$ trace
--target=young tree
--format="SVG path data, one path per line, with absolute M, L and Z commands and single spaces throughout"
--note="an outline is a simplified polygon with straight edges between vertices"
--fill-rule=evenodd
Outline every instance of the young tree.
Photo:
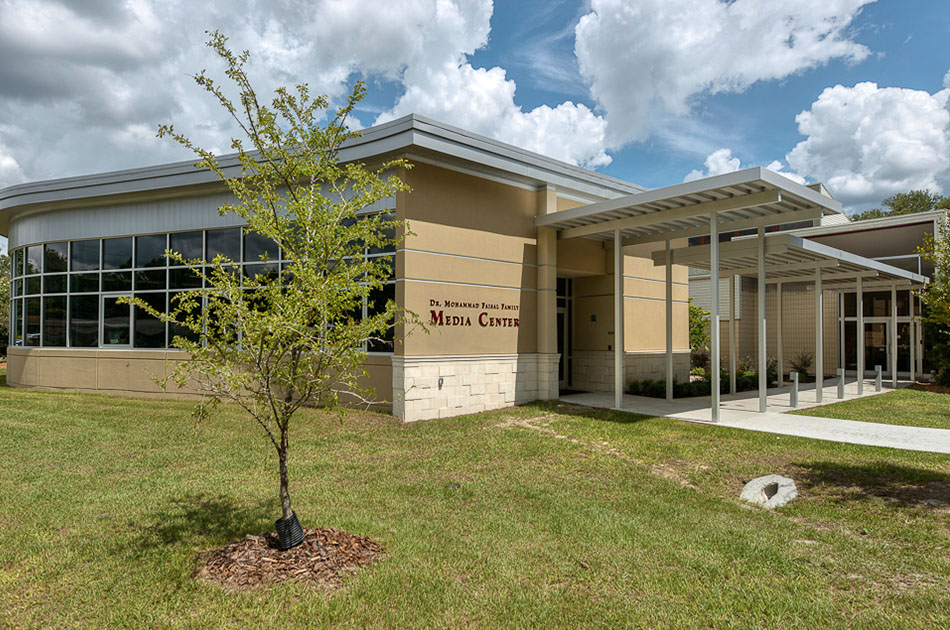
M 937 233 L 926 237 L 922 246 L 918 248 L 918 254 L 933 264 L 934 272 L 930 283 L 919 292 L 924 307 L 922 317 L 927 327 L 927 335 L 930 339 L 931 357 L 937 368 L 937 380 L 942 385 L 950 386 L 950 226 L 944 221 Z
M 691 351 L 695 353 L 708 351 L 708 344 L 710 340 L 709 322 L 709 313 L 697 305 L 693 304 L 692 298 L 689 298 L 688 309 L 689 335 L 689 342 Z
M 9 340 L 10 303 L 11 269 L 11 260 L 9 254 L 3 253 L 0 256 L 0 356 L 6 356 L 6 348 Z
M 190 353 L 190 360 L 177 362 L 161 383 L 199 390 L 206 395 L 199 407 L 199 418 L 220 402 L 236 403 L 259 425 L 277 453 L 282 517 L 277 523 L 282 548 L 289 548 L 304 538 L 292 506 L 288 470 L 291 419 L 302 405 L 314 404 L 334 409 L 346 402 L 372 403 L 374 394 L 360 385 L 366 348 L 386 344 L 395 325 L 408 319 L 381 291 L 395 269 L 392 257 L 368 257 L 365 252 L 393 247 L 403 226 L 388 214 L 358 214 L 362 209 L 408 188 L 394 173 L 411 165 L 400 159 L 374 165 L 338 162 L 342 143 L 360 134 L 347 128 L 347 119 L 366 91 L 358 82 L 344 105 L 330 115 L 327 96 L 311 97 L 306 84 L 276 90 L 269 106 L 259 100 L 245 69 L 250 53 L 234 54 L 227 46 L 227 38 L 215 30 L 207 43 L 226 64 L 226 74 L 240 94 L 233 102 L 220 84 L 202 72 L 193 78 L 228 112 L 245 137 L 232 140 L 240 172 L 230 177 L 217 157 L 168 125 L 159 126 L 158 137 L 169 137 L 201 157 L 195 166 L 215 172 L 231 191 L 234 201 L 220 207 L 219 214 L 235 214 L 244 221 L 251 236 L 286 260 L 282 268 L 262 263 L 251 272 L 219 254 L 213 260 L 185 259 L 180 253 L 168 250 L 167 255 L 202 279 L 203 288 L 176 294 L 167 313 L 138 299 L 131 301 L 154 317 L 171 323 L 176 334 L 172 345 Z

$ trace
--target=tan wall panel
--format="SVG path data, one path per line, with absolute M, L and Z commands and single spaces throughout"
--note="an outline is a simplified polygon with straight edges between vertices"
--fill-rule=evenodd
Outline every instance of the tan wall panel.
M 161 375 L 175 368 L 170 362 L 167 366 L 165 356 L 172 363 L 187 353 L 176 351 L 94 350 L 77 350 L 32 348 L 28 349 L 11 349 L 8 358 L 8 383 L 13 386 L 53 390 L 67 390 L 90 391 L 149 396 L 165 396 L 175 398 L 192 397 L 197 393 L 193 390 L 180 389 L 169 381 L 167 392 L 163 392 L 149 374 Z M 376 389 L 378 400 L 392 401 L 392 376 L 391 357 L 387 355 L 371 355 L 366 357 L 366 366 L 370 378 L 365 382 Z M 20 377 L 26 371 L 27 378 Z
M 624 248 L 625 256 L 625 275 L 658 280 L 665 281 L 665 266 L 655 266 L 651 256 L 653 252 L 665 250 L 665 243 L 659 242 L 628 247 Z M 673 283 L 688 283 L 688 267 L 681 265 L 673 265 Z
M 657 299 L 666 301 L 666 283 L 652 280 L 635 279 L 627 277 L 624 282 L 624 295 Z M 688 301 L 688 286 L 683 284 L 673 284 L 673 300 L 683 302 Z
M 665 350 L 666 342 L 666 303 L 662 301 L 627 298 L 625 302 L 625 312 L 624 343 L 626 351 Z M 688 350 L 688 325 L 673 325 L 673 350 Z M 676 301 L 673 305 L 673 318 L 675 323 L 685 322 L 688 316 L 687 304 Z
M 537 287 L 537 266 L 516 264 L 415 252 L 405 252 L 404 259 L 405 278 L 413 280 L 431 280 L 480 284 L 488 284 L 506 287 L 533 289 Z
M 46 386 L 69 389 L 97 389 L 97 361 L 94 353 L 83 353 L 88 356 L 80 356 L 72 357 L 65 353 L 61 353 L 53 356 L 42 356 L 39 362 L 39 369 L 40 375 L 38 381 Z
M 614 344 L 613 325 L 613 296 L 575 297 L 574 302 L 574 312 L 575 316 L 573 345 L 575 350 L 590 351 L 605 351 Z
M 557 259 L 558 275 L 564 277 L 571 277 L 577 275 L 602 275 L 608 272 L 606 251 L 600 242 L 591 240 L 575 238 L 576 239 L 559 240 L 557 244 Z
M 482 232 L 535 239 L 537 230 L 535 220 L 537 208 L 537 195 L 535 191 L 527 190 L 424 164 L 418 164 L 408 173 L 406 180 L 413 189 L 405 198 L 405 217 L 409 222 L 411 230 L 414 220 L 450 225 Z M 409 237 L 405 247 L 423 249 L 415 245 L 415 237 Z
M 577 201 L 560 197 L 558 197 L 556 203 L 557 211 L 565 210 L 575 208 L 585 204 L 582 202 Z
M 421 316 L 430 332 L 415 331 L 405 339 L 403 351 L 408 356 L 484 354 L 510 354 L 536 351 L 537 292 L 529 291 L 406 281 L 404 289 L 405 307 Z M 442 312 L 444 325 L 431 325 L 432 311 Z M 493 318 L 504 318 L 507 325 L 480 325 L 484 323 L 491 324 Z M 517 307 L 512 309 L 486 308 L 482 304 Z M 459 302 L 477 304 L 477 308 L 451 305 Z M 508 321 L 518 318 L 518 327 Z M 452 323 L 446 318 L 460 318 Z
M 409 227 L 414 234 L 408 238 L 404 247 L 409 249 L 512 262 L 532 264 L 537 264 L 536 237 L 511 236 L 479 230 L 418 220 L 412 220 Z

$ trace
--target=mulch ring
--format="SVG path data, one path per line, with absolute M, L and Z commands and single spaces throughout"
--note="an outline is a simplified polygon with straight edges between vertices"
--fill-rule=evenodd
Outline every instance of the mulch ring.
M 272 531 L 251 535 L 222 547 L 202 554 L 196 574 L 198 579 L 215 584 L 232 591 L 246 591 L 269 585 L 294 582 L 303 583 L 325 591 L 340 589 L 344 577 L 381 559 L 384 554 L 381 546 L 368 538 L 329 528 L 304 529 L 305 539 L 300 545 L 285 551 L 279 551 L 277 534 Z

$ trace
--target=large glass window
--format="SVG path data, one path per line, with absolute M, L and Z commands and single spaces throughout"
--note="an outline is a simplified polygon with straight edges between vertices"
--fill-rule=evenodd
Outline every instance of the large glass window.
M 179 252 L 188 260 L 211 259 L 220 254 L 232 262 L 234 275 L 249 278 L 277 278 L 281 267 L 286 265 L 275 242 L 238 227 L 209 230 L 45 243 L 12 250 L 11 323 L 10 341 L 13 345 L 85 348 L 110 347 L 168 348 L 176 334 L 194 339 L 195 335 L 176 325 L 168 325 L 134 306 L 117 304 L 118 295 L 137 295 L 161 313 L 177 306 L 176 295 L 202 286 L 202 276 L 184 265 L 167 265 L 166 248 Z M 355 307 L 354 316 L 358 318 L 379 311 L 396 292 L 391 282 Z M 394 248 L 363 249 L 363 255 L 381 258 L 388 265 L 390 278 L 394 275 Z M 391 332 L 385 342 L 371 344 L 370 351 L 392 352 Z M 225 333 L 234 332 L 225 321 L 210 324 Z
M 103 269 L 128 269 L 132 267 L 132 237 L 125 237 L 123 238 L 112 238 L 103 240 Z
M 99 295 L 85 295 L 70 297 L 69 336 L 69 342 L 71 347 L 99 347 Z
M 85 271 L 98 270 L 100 265 L 100 240 L 95 240 L 75 241 L 71 242 L 70 247 L 71 251 L 70 258 L 70 271 Z
M 278 259 L 278 247 L 276 243 L 270 239 L 250 231 L 246 231 L 244 235 L 244 262 L 251 263 L 259 263 L 263 261 L 272 261 Z
M 165 331 L 165 323 L 158 318 L 151 315 L 145 310 L 134 306 L 134 346 L 141 348 L 166 348 Z M 140 298 L 157 311 L 165 314 L 166 304 L 166 293 L 152 293 L 136 294 L 135 298 Z
M 241 228 L 231 228 L 227 229 L 207 230 L 207 261 L 212 262 L 216 256 L 220 255 L 231 261 L 239 262 L 241 259 L 240 249 L 241 245 Z
M 91 293 L 99 291 L 99 273 L 83 273 L 81 274 L 72 274 L 70 277 L 70 292 L 75 293 Z
M 25 295 L 36 295 L 41 293 L 41 276 L 34 276 L 25 278 Z
M 202 286 L 202 278 L 197 271 L 191 268 L 185 267 L 183 268 L 173 268 L 169 270 L 169 289 L 176 289 L 199 288 Z
M 67 298 L 63 296 L 43 297 L 43 334 L 42 345 L 46 346 L 59 347 L 66 346 L 66 304 Z
M 25 299 L 25 345 L 30 346 L 39 346 L 41 343 L 41 303 L 39 297 Z
M 43 272 L 47 273 L 66 272 L 68 265 L 68 245 L 65 241 L 58 243 L 53 243 L 45 245 L 44 267 Z
M 23 334 L 23 299 L 14 300 L 12 309 L 13 313 L 13 345 L 18 346 L 24 345 Z
M 26 247 L 26 274 L 37 274 L 41 273 L 42 265 L 42 246 L 38 245 Z
M 395 284 L 386 284 L 381 289 L 372 291 L 367 301 L 367 309 L 368 315 L 372 315 L 380 313 L 384 311 L 389 300 L 395 300 Z M 381 340 L 378 341 L 374 340 L 369 343 L 367 350 L 373 352 L 393 352 L 394 329 L 389 328 L 380 335 Z
M 130 321 L 131 305 L 123 303 L 118 303 L 118 297 L 105 296 L 103 300 L 103 333 L 102 346 L 130 346 Z
M 168 294 L 168 313 L 180 312 L 175 318 L 180 321 L 186 321 L 191 314 L 197 319 L 200 314 L 200 304 L 195 304 L 193 310 L 189 311 L 182 302 L 182 298 L 185 296 L 186 292 L 173 292 Z M 168 329 L 168 345 L 172 348 L 174 339 L 177 336 L 193 341 L 198 341 L 198 335 L 189 328 L 179 324 L 170 323 Z
M 166 234 L 139 236 L 135 238 L 135 268 L 163 267 L 167 264 L 165 255 L 166 245 Z
M 201 231 L 174 233 L 170 234 L 169 250 L 178 253 L 187 260 L 203 260 L 203 243 L 204 233 Z M 178 264 L 174 260 L 171 264 Z
M 52 275 L 44 276 L 43 281 L 43 291 L 45 294 L 58 293 L 67 293 L 68 277 L 66 274 L 56 274 Z
M 102 292 L 113 292 L 130 291 L 132 288 L 132 272 L 128 271 L 123 272 L 118 271 L 106 272 L 102 274 Z
M 163 268 L 162 270 L 135 271 L 135 291 L 152 290 L 162 290 L 166 289 L 166 272 Z

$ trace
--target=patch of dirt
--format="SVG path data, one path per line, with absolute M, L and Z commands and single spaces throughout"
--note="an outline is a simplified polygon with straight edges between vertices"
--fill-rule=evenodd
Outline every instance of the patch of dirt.
M 382 547 L 371 539 L 330 528 L 305 529 L 305 539 L 300 545 L 285 551 L 279 551 L 277 534 L 272 531 L 252 535 L 202 554 L 196 574 L 197 578 L 233 591 L 247 591 L 279 583 L 304 583 L 320 590 L 333 591 L 341 587 L 344 577 L 379 561 L 384 555 Z
M 928 383 L 918 382 L 908 388 L 910 389 L 935 393 L 950 394 L 950 387 L 937 385 L 932 383 Z
M 696 486 L 678 472 L 675 467 L 668 464 L 651 464 L 632 457 L 604 441 L 586 442 L 559 433 L 550 428 L 550 420 L 559 414 L 552 413 L 539 416 L 524 418 L 514 416 L 506 418 L 494 427 L 499 428 L 508 428 L 516 426 L 532 430 L 580 446 L 615 457 L 636 465 L 647 468 L 654 474 L 675 482 L 682 486 L 698 490 Z M 559 404 L 558 409 L 562 409 Z

